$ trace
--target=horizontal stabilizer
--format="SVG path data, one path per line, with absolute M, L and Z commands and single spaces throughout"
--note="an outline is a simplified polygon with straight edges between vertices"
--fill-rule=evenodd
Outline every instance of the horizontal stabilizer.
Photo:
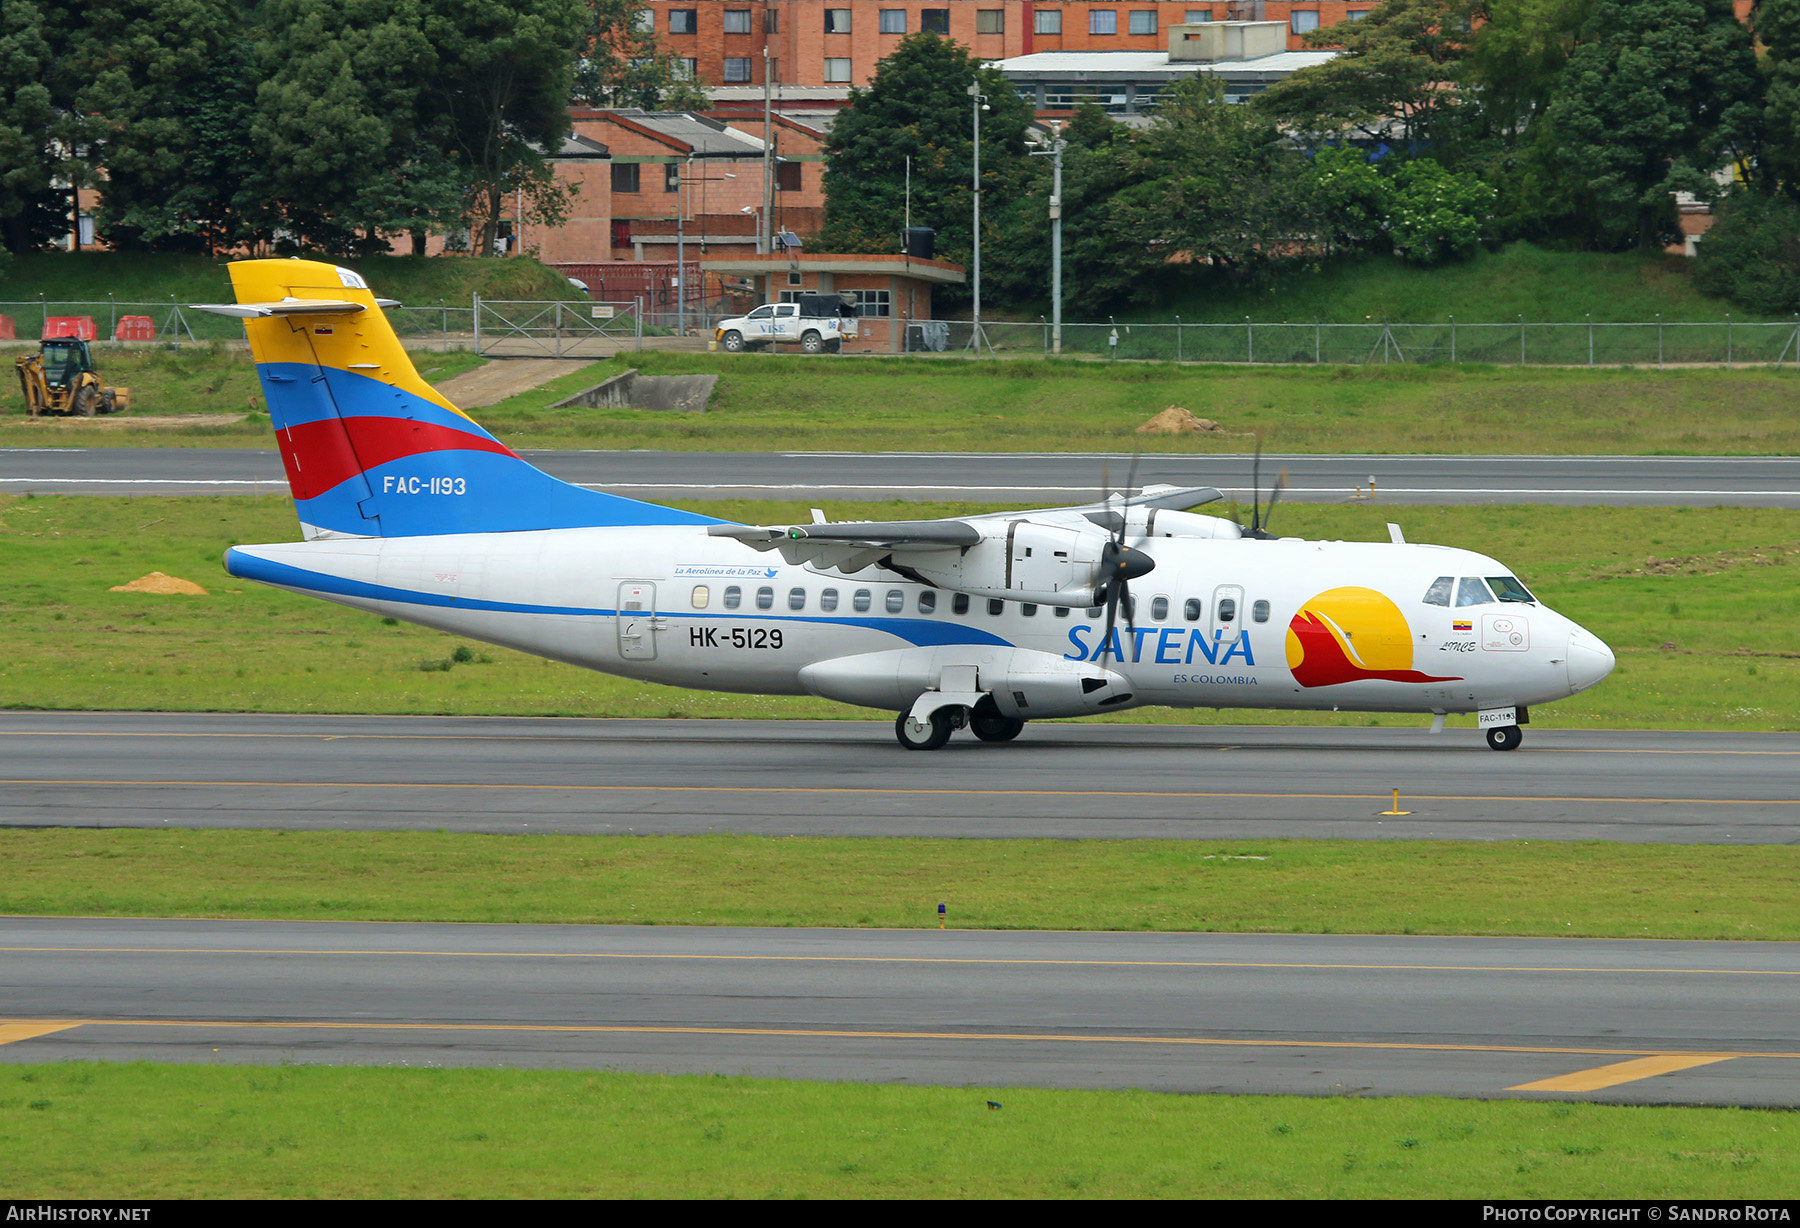
M 367 310 L 364 304 L 340 300 L 286 298 L 273 302 L 256 302 L 232 304 L 191 304 L 192 309 L 237 318 L 265 318 L 295 315 L 354 315 Z M 394 300 L 376 300 L 378 306 L 398 306 Z

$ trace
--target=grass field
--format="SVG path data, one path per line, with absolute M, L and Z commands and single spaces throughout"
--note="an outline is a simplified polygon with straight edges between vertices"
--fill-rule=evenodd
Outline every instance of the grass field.
M 1800 912 L 1792 899 L 1800 849 L 1764 845 L 1740 847 L 1548 842 L 1256 840 L 1127 840 L 1111 841 L 477 835 L 464 833 L 0 829 L 6 874 L 0 882 L 0 914 L 318 920 L 911 928 L 934 927 L 939 902 L 959 929 L 1102 930 L 1800 940 Z
M 44 252 L 15 256 L 0 269 L 0 313 L 13 315 L 21 337 L 38 337 L 38 301 L 84 304 L 81 311 L 51 311 L 60 314 L 97 314 L 104 330 L 107 301 L 163 304 L 232 301 L 227 259 L 164 254 Z M 582 299 L 560 274 L 529 257 L 509 259 L 425 258 L 390 256 L 343 262 L 359 270 L 379 295 L 419 306 L 443 301 L 468 308 L 472 292 L 493 299 Z M 231 327 L 219 335 L 242 337 L 236 321 L 221 321 Z
M 1187 321 L 1240 323 L 1247 316 L 1259 321 L 1358 323 L 1368 319 L 1425 323 L 1454 317 L 1467 322 L 1509 322 L 1522 315 L 1530 321 L 1580 321 L 1589 314 L 1596 322 L 1681 321 L 1721 321 L 1727 313 L 1744 322 L 1767 318 L 1696 290 L 1691 279 L 1692 261 L 1680 256 L 1637 252 L 1614 254 L 1555 251 L 1516 241 L 1497 250 L 1480 250 L 1470 258 L 1424 268 L 1393 257 L 1353 257 L 1335 261 L 1314 272 L 1295 272 L 1270 286 L 1248 289 L 1204 283 L 1185 293 L 1178 289 L 1166 305 L 1133 314 L 1133 318 L 1167 318 L 1177 311 Z
M 723 717 L 889 717 L 808 698 L 773 698 L 680 691 L 580 670 L 228 578 L 218 562 L 227 545 L 298 536 L 287 498 L 112 499 L 0 497 L 0 604 L 11 647 L 0 667 L 0 708 Z M 1615 647 L 1620 666 L 1604 684 L 1573 699 L 1533 711 L 1534 723 L 1549 727 L 1771 729 L 1800 728 L 1800 589 L 1792 578 L 1800 558 L 1800 513 L 1780 510 L 1328 507 L 1296 504 L 1281 507 L 1281 531 L 1321 538 L 1385 540 L 1387 519 L 1401 521 L 1410 540 L 1479 547 L 1508 563 L 1549 604 L 1587 626 Z M 1131 722 L 1419 724 L 1417 717 L 1146 709 L 1107 719 Z M 754 524 L 806 520 L 804 505 L 710 503 L 712 513 Z M 184 577 L 209 590 L 203 597 L 111 592 L 153 570 Z M 860 516 L 958 515 L 975 509 L 954 505 L 858 505 Z
M 985 362 L 681 354 L 648 351 L 611 360 L 475 413 L 481 423 L 516 448 L 644 448 L 743 451 L 822 450 L 1155 452 L 1197 455 L 1248 451 L 1257 432 L 1271 451 L 1478 454 L 1671 454 L 1783 455 L 1800 453 L 1800 420 L 1790 411 L 1800 374 L 1786 369 L 1632 371 L 1442 367 L 1263 367 L 1015 361 Z M 248 353 L 223 349 L 180 352 L 100 350 L 97 364 L 109 380 L 133 388 L 134 416 L 243 412 L 262 401 Z M 0 417 L 0 446 L 273 446 L 266 414 L 230 426 L 132 429 L 129 418 L 94 424 L 28 421 L 17 393 L 7 393 Z M 549 408 L 554 402 L 611 375 L 627 364 L 651 374 L 714 372 L 722 377 L 706 414 L 683 414 L 621 409 Z M 1136 435 L 1137 427 L 1172 404 L 1220 423 L 1222 432 L 1174 438 Z M 418 353 L 414 359 L 427 378 L 441 382 L 476 361 L 466 354 Z
M 559 1071 L 81 1064 L 0 1068 L 0 1181 L 11 1198 L 1062 1198 L 1789 1198 L 1800 1173 L 1794 1114 L 1770 1111 L 1403 1099 L 1194 1096 L 980 1087 L 930 1088 Z

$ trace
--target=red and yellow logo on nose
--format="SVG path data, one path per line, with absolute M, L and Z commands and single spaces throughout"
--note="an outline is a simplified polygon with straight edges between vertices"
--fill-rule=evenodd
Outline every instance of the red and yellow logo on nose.
M 1433 676 L 1413 669 L 1413 642 L 1411 629 L 1398 607 L 1382 593 L 1363 587 L 1341 587 L 1324 592 L 1307 601 L 1291 621 L 1285 641 L 1287 665 L 1302 687 L 1318 687 L 1371 679 L 1407 682 L 1455 681 L 1459 678 Z

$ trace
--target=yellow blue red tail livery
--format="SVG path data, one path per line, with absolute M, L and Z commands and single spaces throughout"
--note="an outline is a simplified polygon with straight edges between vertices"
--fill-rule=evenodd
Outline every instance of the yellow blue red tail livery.
M 532 467 L 422 380 L 381 308 L 397 304 L 375 299 L 358 273 L 318 261 L 259 259 L 229 266 L 237 303 L 207 307 L 243 319 L 299 515 L 309 537 L 394 537 L 602 526 L 715 523 L 711 518 L 576 487 Z

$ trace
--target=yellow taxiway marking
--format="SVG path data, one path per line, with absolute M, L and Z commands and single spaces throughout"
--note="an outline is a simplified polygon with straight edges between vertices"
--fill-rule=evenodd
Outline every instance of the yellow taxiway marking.
M 0 953 L 68 954 L 73 953 L 147 954 L 343 956 L 525 959 L 903 964 L 1278 970 L 1546 973 L 1593 975 L 1692 975 L 1800 976 L 1800 970 L 1697 968 L 1628 968 L 1593 966 L 1515 965 L 1434 965 L 1218 960 L 1126 960 L 920 956 L 888 956 L 577 951 L 557 952 L 454 949 L 221 948 L 125 946 L 42 946 L 0 945 Z
M 12 1022 L 0 1021 L 0 1046 L 69 1029 L 80 1025 L 79 1021 L 67 1022 L 50 1021 L 46 1022 L 17 1021 Z
M 1540 1091 L 1555 1092 L 1599 1090 L 1659 1075 L 1729 1060 L 1744 1055 L 1733 1053 L 1710 1054 L 1665 1054 L 1639 1058 L 1510 1087 L 1509 1091 Z
M 703 1026 L 407 1022 L 154 1019 L 74 1019 L 27 1022 L 50 1025 L 52 1030 L 79 1026 L 267 1030 L 303 1030 L 393 1032 L 508 1032 L 537 1034 L 742 1036 L 856 1040 L 983 1041 L 1243 1048 L 1361 1050 L 1516 1054 L 1566 1054 L 1671 1061 L 1691 1060 L 1693 1065 L 1739 1058 L 1800 1058 L 1800 1052 L 1705 1052 L 1671 1053 L 1650 1049 L 1595 1048 L 1576 1046 L 1531 1046 L 1414 1042 L 1282 1040 L 1151 1035 L 880 1030 Z
M 377 733 L 263 732 L 23 730 L 0 730 L 0 739 L 5 737 L 230 739 L 367 740 L 604 742 L 608 744 L 657 741 L 646 737 L 600 737 L 576 734 Z M 1713 748 L 1538 747 L 1532 753 L 1599 754 L 1700 755 L 1800 756 L 1800 750 L 1772 750 Z M 1207 744 L 1206 749 L 1281 749 L 1277 747 Z M 1298 733 L 1333 727 L 1294 726 L 1289 728 Z M 371 715 L 354 719 L 385 719 Z M 1395 726 L 1394 732 L 1405 732 L 1405 727 Z M 599 720 L 619 718 L 589 718 Z
M 1072 798 L 1126 798 L 1192 800 L 1334 800 L 1374 802 L 1387 799 L 1361 793 L 1098 790 L 1060 790 L 874 787 L 657 785 L 629 784 L 305 781 L 25 779 L 0 779 L 0 786 L 111 786 L 137 788 L 202 788 L 339 789 L 584 792 L 605 793 L 691 793 L 876 796 L 881 795 L 914 796 Z M 1536 803 L 1588 803 L 1747 806 L 1800 805 L 1800 798 L 1745 799 L 1591 796 L 1536 796 L 1514 793 L 1505 795 L 1408 795 L 1413 801 Z

